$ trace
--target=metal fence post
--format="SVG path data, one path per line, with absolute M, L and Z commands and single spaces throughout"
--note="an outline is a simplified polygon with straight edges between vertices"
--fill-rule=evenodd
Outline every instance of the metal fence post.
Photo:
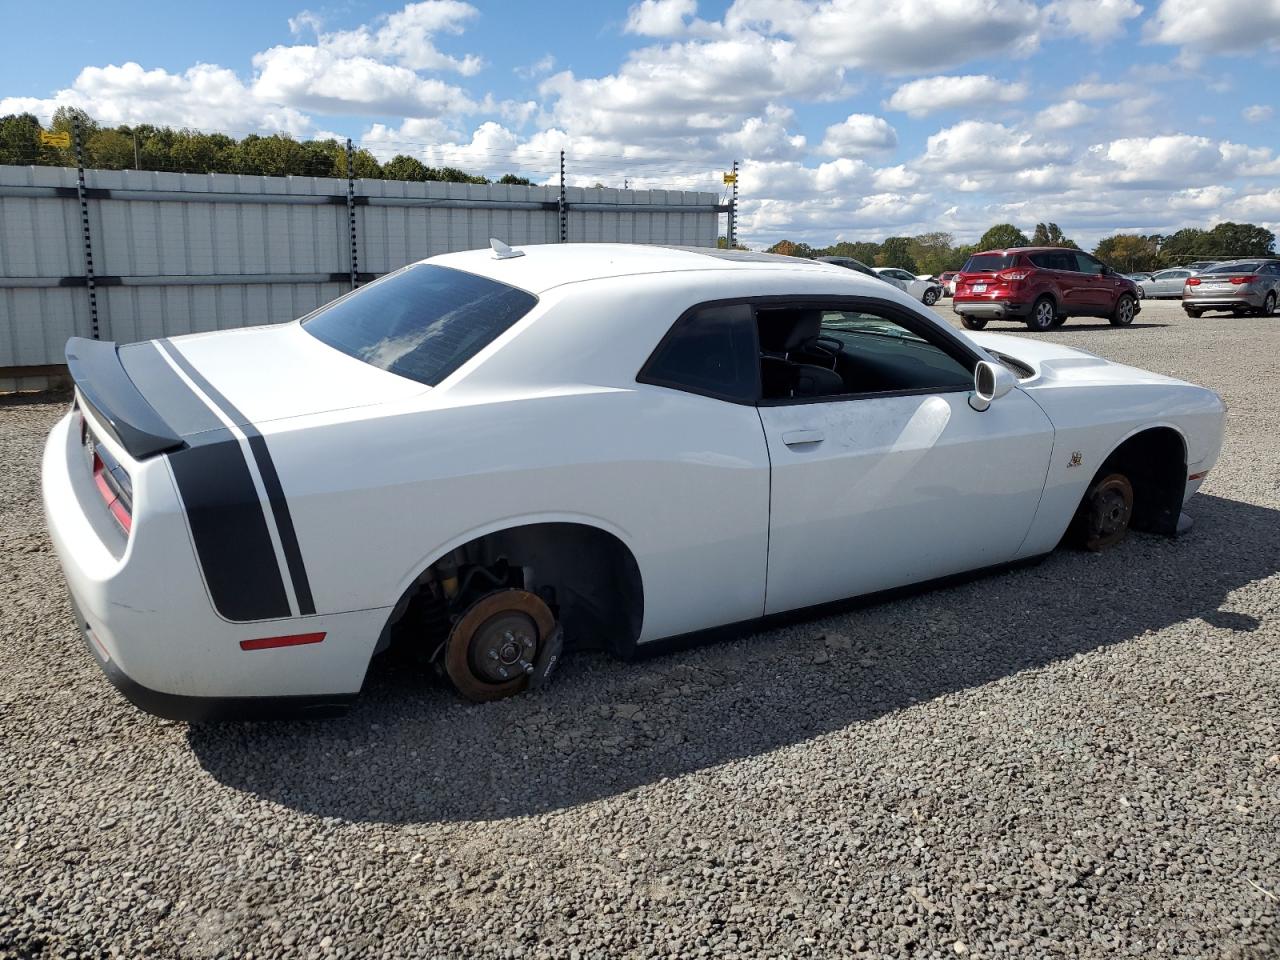
M 85 175 L 81 126 L 77 116 L 73 112 L 72 119 L 72 126 L 77 167 L 77 193 L 80 210 L 85 261 L 85 277 L 87 286 L 90 316 L 90 327 L 91 337 L 95 340 L 100 339 L 100 330 L 95 277 Z
M 732 190 L 728 218 L 727 243 L 730 250 L 736 247 L 737 228 L 738 194 L 738 179 L 739 161 L 734 159 L 732 171 Z
M 559 242 L 564 243 L 568 242 L 568 212 L 565 181 L 565 150 L 560 150 L 560 168 L 559 213 Z
M 358 286 L 358 251 L 355 206 L 354 151 L 351 138 L 346 138 L 347 205 L 349 240 L 350 283 L 353 290 Z

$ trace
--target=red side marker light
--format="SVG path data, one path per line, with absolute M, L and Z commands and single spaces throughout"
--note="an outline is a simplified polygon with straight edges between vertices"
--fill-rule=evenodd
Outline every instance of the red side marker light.
M 1197 480 L 1201 480 L 1206 477 L 1209 471 L 1205 470 L 1188 476 L 1188 482 L 1192 482 Z
M 319 643 L 325 638 L 326 633 L 322 632 L 254 639 L 240 641 L 241 650 L 256 650 Z

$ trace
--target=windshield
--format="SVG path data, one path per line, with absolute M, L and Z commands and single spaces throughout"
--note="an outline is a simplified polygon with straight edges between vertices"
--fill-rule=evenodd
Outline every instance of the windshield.
M 304 330 L 335 349 L 384 370 L 433 387 L 446 378 L 526 314 L 538 301 L 532 294 L 486 278 L 432 264 L 415 264 L 381 279 L 321 309 L 301 324 Z
M 1017 255 L 1009 254 L 983 254 L 971 256 L 962 269 L 962 273 L 992 272 L 1013 267 Z
M 1257 262 L 1243 262 L 1239 263 L 1215 265 L 1202 271 L 1205 274 L 1245 274 L 1256 272 L 1262 265 Z

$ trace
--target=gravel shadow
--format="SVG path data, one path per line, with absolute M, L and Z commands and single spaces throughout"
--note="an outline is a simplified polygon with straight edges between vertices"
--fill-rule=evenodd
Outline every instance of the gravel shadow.
M 548 688 L 507 701 L 479 706 L 462 703 L 429 674 L 402 662 L 374 662 L 359 702 L 347 716 L 329 721 L 189 727 L 188 742 L 205 770 L 224 784 L 299 811 L 354 821 L 405 823 L 484 820 L 549 813 L 745 757 L 761 757 L 761 776 L 766 776 L 770 752 L 909 707 L 1198 617 L 1228 629 L 1251 630 L 1257 622 L 1224 609 L 1231 591 L 1280 571 L 1280 511 L 1201 494 L 1191 504 L 1196 526 L 1178 541 L 1136 535 L 1103 556 L 1059 551 L 1038 566 L 633 664 L 616 663 L 596 654 L 570 657 L 562 674 Z

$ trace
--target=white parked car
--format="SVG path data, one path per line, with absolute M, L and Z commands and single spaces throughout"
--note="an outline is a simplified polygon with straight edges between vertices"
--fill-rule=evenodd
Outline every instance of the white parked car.
M 1170 536 L 1220 451 L 1224 406 L 1213 391 L 1042 341 L 959 332 L 891 286 L 849 270 L 748 252 L 613 245 L 549 245 L 515 251 L 495 242 L 495 249 L 442 255 L 395 272 L 292 323 L 123 345 L 75 339 L 66 348 L 76 401 L 48 438 L 42 470 L 46 517 L 89 650 L 130 701 L 164 717 L 198 719 L 338 710 L 358 694 L 372 657 L 393 643 L 416 645 L 472 700 L 503 698 L 543 681 L 566 647 L 600 647 L 624 658 L 665 639 L 1043 556 L 1067 536 L 1096 550 L 1117 542 L 1130 527 Z
M 874 267 L 875 272 L 883 279 L 887 280 L 914 298 L 929 306 L 934 305 L 944 292 L 942 286 L 934 281 L 917 277 L 902 269 L 889 267 Z

